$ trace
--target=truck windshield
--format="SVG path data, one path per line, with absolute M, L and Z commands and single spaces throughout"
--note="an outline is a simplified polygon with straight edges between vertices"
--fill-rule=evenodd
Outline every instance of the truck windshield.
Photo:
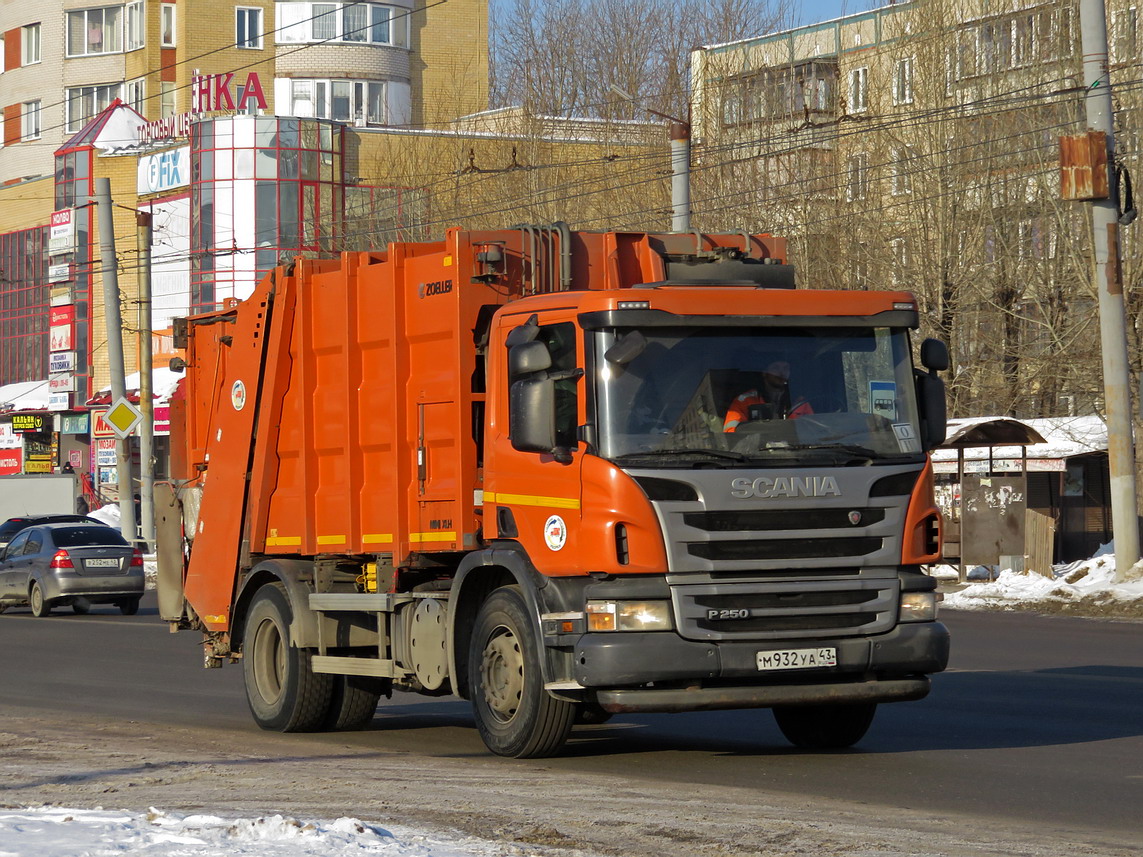
M 726 329 L 653 327 L 599 331 L 593 334 L 596 361 L 595 393 L 600 455 L 623 465 L 670 467 L 806 464 L 860 464 L 882 459 L 916 458 L 922 452 L 907 330 L 882 327 L 784 328 L 767 327 Z

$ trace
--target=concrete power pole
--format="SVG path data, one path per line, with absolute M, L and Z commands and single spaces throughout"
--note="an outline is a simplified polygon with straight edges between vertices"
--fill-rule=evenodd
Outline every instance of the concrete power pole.
M 143 417 L 140 427 L 140 531 L 149 554 L 155 551 L 155 520 L 153 500 L 154 484 L 154 421 L 152 357 L 152 288 L 151 275 L 152 217 L 151 213 L 139 211 L 136 215 L 139 252 L 139 290 L 138 323 L 140 350 L 139 368 L 140 376 L 139 389 L 140 407 Z
M 1120 255 L 1118 212 L 1116 202 L 1111 197 L 1092 200 L 1095 277 L 1098 296 L 1108 435 L 1113 529 L 1118 580 L 1123 581 L 1127 572 L 1140 558 L 1132 416 L 1125 311 Z M 1080 0 L 1079 7 L 1087 126 L 1092 131 L 1105 133 L 1107 143 L 1107 170 L 1112 170 L 1114 149 L 1112 93 L 1109 71 L 1105 0 Z
M 94 184 L 99 226 L 101 267 L 106 329 L 106 340 L 113 402 L 125 396 L 126 392 L 119 286 L 110 182 L 109 178 L 95 178 Z M 127 439 L 118 438 L 116 442 L 118 491 L 122 535 L 132 544 L 136 538 L 131 464 Z

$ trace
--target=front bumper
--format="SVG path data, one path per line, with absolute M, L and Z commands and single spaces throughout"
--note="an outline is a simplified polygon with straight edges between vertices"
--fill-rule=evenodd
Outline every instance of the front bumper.
M 689 641 L 670 633 L 616 633 L 583 635 L 575 645 L 573 660 L 574 679 L 581 687 L 595 690 L 600 705 L 610 711 L 672 711 L 752 707 L 823 702 L 896 701 L 921 698 L 928 693 L 929 681 L 924 675 L 946 669 L 949 651 L 949 634 L 944 625 L 934 622 L 900 624 L 887 633 L 866 637 L 808 640 L 799 639 L 792 645 L 744 641 L 726 642 Z M 786 648 L 813 648 L 826 646 L 837 649 L 837 667 L 759 673 L 756 660 L 757 652 Z

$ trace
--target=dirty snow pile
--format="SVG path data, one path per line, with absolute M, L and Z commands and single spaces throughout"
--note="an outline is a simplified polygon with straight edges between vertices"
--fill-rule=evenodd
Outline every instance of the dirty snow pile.
M 1103 546 L 1089 559 L 1053 567 L 1052 577 L 1001 569 L 995 579 L 989 582 L 973 583 L 959 591 L 945 594 L 943 606 L 955 609 L 1013 609 L 1029 604 L 1083 605 L 1097 607 L 1138 608 L 1143 615 L 1143 561 L 1128 570 L 1125 581 L 1116 582 L 1116 563 L 1113 544 Z
M 181 815 L 152 809 L 146 813 L 42 807 L 17 810 L 0 810 L 0 857 L 110 857 L 129 853 L 146 857 L 361 857 L 384 854 L 393 857 L 488 857 L 507 853 L 520 854 L 518 847 L 471 839 L 431 835 L 413 830 L 386 829 L 345 817 L 332 821 L 304 821 L 278 815 L 249 819 L 228 819 L 212 815 Z

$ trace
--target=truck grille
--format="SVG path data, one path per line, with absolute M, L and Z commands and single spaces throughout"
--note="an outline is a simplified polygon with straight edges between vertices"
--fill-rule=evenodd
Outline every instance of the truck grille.
M 828 580 L 706 585 L 685 585 L 672 587 L 673 604 L 680 635 L 691 640 L 777 639 L 864 635 L 887 631 L 895 625 L 900 583 L 895 579 Z
M 881 538 L 869 537 L 865 538 L 748 540 L 688 543 L 687 550 L 693 556 L 711 561 L 774 560 L 817 558 L 860 557 L 882 549 L 883 543 Z

